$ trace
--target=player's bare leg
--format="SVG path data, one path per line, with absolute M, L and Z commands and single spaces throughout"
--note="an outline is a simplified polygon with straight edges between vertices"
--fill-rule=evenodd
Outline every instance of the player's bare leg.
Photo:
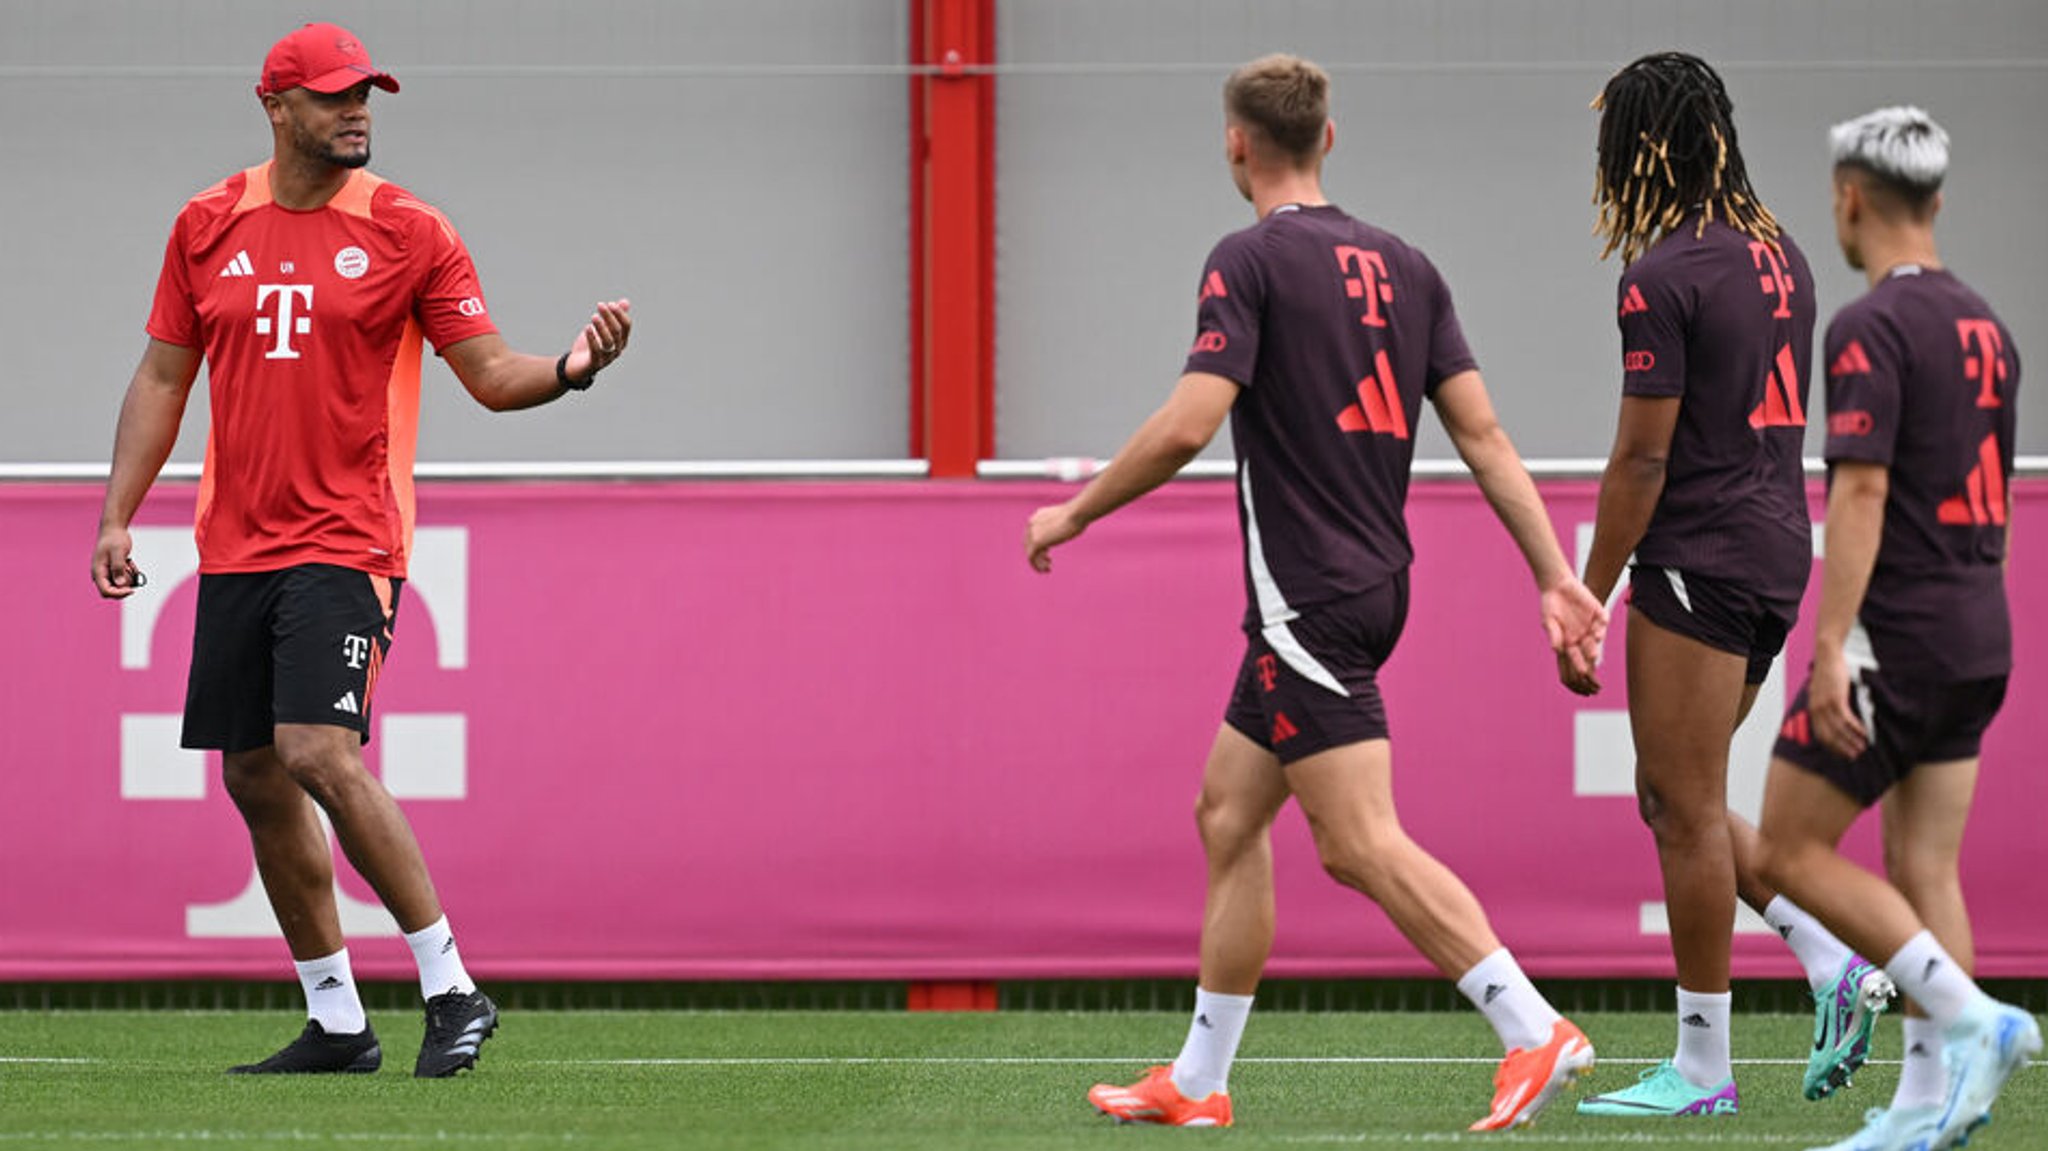
M 1490 1112 L 1472 1125 L 1473 1130 L 1502 1130 L 1529 1125 L 1562 1091 L 1593 1068 L 1594 1052 L 1586 1037 L 1543 998 L 1493 932 L 1481 904 L 1461 879 L 1407 835 L 1399 820 L 1392 791 L 1390 742 L 1379 738 L 1330 749 L 1289 764 L 1286 775 L 1311 828 L 1323 866 L 1333 878 L 1376 902 L 1405 937 L 1472 1001 L 1500 1037 L 1506 1055 L 1496 1073 Z
M 1099 1111 L 1121 1120 L 1184 1126 L 1228 1126 L 1231 1122 L 1228 1076 L 1273 939 L 1275 922 L 1270 826 L 1290 794 L 1277 758 L 1227 724 L 1220 727 L 1207 760 L 1195 814 L 1208 865 L 1196 1009 L 1181 1052 L 1172 1063 L 1150 1069 L 1140 1081 L 1129 1086 L 1098 1084 L 1089 1091 L 1089 1100 Z
M 1275 756 L 1226 724 L 1213 742 L 1195 815 L 1209 869 L 1201 941 L 1200 984 L 1207 991 L 1247 997 L 1255 992 L 1272 945 L 1275 918 L 1270 828 L 1289 795 L 1287 780 Z
M 1680 985 L 1700 993 L 1724 993 L 1729 988 L 1729 952 L 1736 897 L 1734 848 L 1728 826 L 1726 788 L 1728 746 L 1744 688 L 1745 660 L 1657 626 L 1640 612 L 1631 613 L 1628 629 L 1627 672 L 1631 726 L 1637 758 L 1636 783 L 1641 815 L 1655 837 L 1669 913 L 1672 944 Z
M 1978 758 L 1920 765 L 1892 788 L 1882 806 L 1885 869 L 1892 882 L 1912 906 L 1917 917 L 1961 966 L 1974 972 L 1974 938 L 1959 877 L 1959 857 L 1979 769 Z
M 1838 853 L 1837 844 L 1863 810 L 1856 801 L 1822 777 L 1783 760 L 1774 760 L 1767 777 L 1762 836 L 1768 848 L 1763 857 L 1765 878 L 1828 923 L 1839 937 L 1865 954 L 1890 958 L 1922 926 L 1909 900 L 1891 884 Z
M 1287 779 L 1310 826 L 1323 867 L 1335 880 L 1367 896 L 1380 906 L 1404 936 L 1439 970 L 1454 980 L 1501 946 L 1476 898 L 1456 875 L 1408 837 L 1399 820 L 1392 791 L 1390 743 L 1382 739 L 1341 746 L 1309 756 L 1286 767 Z
M 414 932 L 438 921 L 443 915 L 416 838 L 397 803 L 364 765 L 358 733 L 338 726 L 282 724 L 277 727 L 277 756 L 287 774 L 328 816 L 340 846 L 353 867 L 373 889 L 404 932 Z
M 1636 755 L 1636 787 L 1641 817 L 1653 833 L 1660 863 L 1678 983 L 1677 1053 L 1635 1086 L 1586 1100 L 1580 1112 L 1605 1115 L 1668 1115 L 1733 1114 L 1738 1105 L 1729 1052 L 1730 1015 L 1729 964 L 1737 890 L 1735 848 L 1727 816 L 1726 777 L 1729 741 L 1744 702 L 1747 660 L 1658 626 L 1638 610 L 1630 614 L 1626 656 L 1630 720 Z
M 1959 853 L 1980 763 L 1974 759 L 1922 765 L 1894 786 L 1881 804 L 1885 870 L 1892 884 L 1907 897 L 1922 923 L 1962 968 L 1974 975 L 1974 937 L 1959 879 Z M 1917 1002 L 1908 1001 L 1899 1085 L 1893 1097 L 1893 1108 L 1937 1106 L 1945 1100 L 1949 1078 L 1943 1060 L 1943 1030 Z

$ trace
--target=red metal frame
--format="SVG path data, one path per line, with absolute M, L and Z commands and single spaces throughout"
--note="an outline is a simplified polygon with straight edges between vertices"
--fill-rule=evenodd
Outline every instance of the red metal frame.
M 972 478 L 978 461 L 994 451 L 994 194 L 995 134 L 994 78 L 979 67 L 994 63 L 995 0 L 910 0 L 911 62 L 938 68 L 937 73 L 913 76 L 910 82 L 910 316 L 911 454 L 928 457 L 934 478 Z

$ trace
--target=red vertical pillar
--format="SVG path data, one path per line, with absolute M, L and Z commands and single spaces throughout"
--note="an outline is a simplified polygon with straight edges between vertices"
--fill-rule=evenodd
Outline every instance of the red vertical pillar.
M 973 477 L 978 461 L 994 451 L 994 77 L 981 69 L 994 62 L 994 0 L 911 0 L 911 62 L 937 70 L 911 77 L 910 284 L 911 452 L 929 459 L 934 478 Z

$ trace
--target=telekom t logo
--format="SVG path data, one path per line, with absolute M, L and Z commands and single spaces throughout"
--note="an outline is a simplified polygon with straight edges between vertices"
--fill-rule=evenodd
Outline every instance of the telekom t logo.
M 1982 409 L 1997 409 L 2002 404 L 1995 388 L 2009 376 L 2010 369 L 2002 354 L 2002 335 L 1996 322 L 1988 319 L 1957 319 L 1958 334 L 1964 353 L 1964 372 L 1967 379 L 1977 381 L 1980 387 L 1975 406 Z
M 1789 296 L 1795 291 L 1794 281 L 1782 266 L 1776 246 L 1767 243 L 1754 241 L 1749 244 L 1754 266 L 1763 273 L 1759 278 L 1760 288 L 1763 294 L 1777 296 L 1777 305 L 1772 314 L 1772 318 L 1790 318 Z
M 387 791 L 403 802 L 458 801 L 467 798 L 466 715 L 460 712 L 408 713 L 378 709 L 376 739 L 367 749 Z M 404 595 L 407 611 L 424 610 L 434 626 L 412 629 L 412 634 L 435 638 L 434 664 L 443 671 L 468 668 L 469 541 L 466 527 L 420 527 L 415 533 Z M 212 754 L 179 748 L 182 714 L 168 711 L 160 713 L 125 713 L 120 716 L 119 792 L 125 802 L 204 801 L 218 772 Z M 191 527 L 144 527 L 131 529 L 137 553 L 149 555 L 149 592 L 121 600 L 120 667 L 136 671 L 149 670 L 159 618 L 178 585 L 197 578 L 198 558 Z M 242 891 L 217 902 L 194 901 L 184 907 L 185 934 L 191 938 L 276 938 L 279 933 L 253 863 Z M 399 927 L 379 904 L 356 899 L 338 885 L 334 891 L 346 935 L 397 935 Z M 344 643 L 343 658 L 367 659 L 371 641 L 351 635 Z
M 258 335 L 275 335 L 275 343 L 265 354 L 266 359 L 300 359 L 301 353 L 292 346 L 291 338 L 294 334 L 305 335 L 310 333 L 310 312 L 314 290 L 312 285 L 288 284 L 266 284 L 258 286 L 256 307 L 259 314 L 254 322 Z M 273 298 L 277 301 L 274 316 L 268 314 Z
M 1381 303 L 1393 299 L 1393 287 L 1387 280 L 1386 266 L 1380 253 L 1341 244 L 1334 249 L 1340 268 L 1349 273 L 1343 281 L 1347 297 L 1363 301 L 1365 309 L 1359 321 L 1369 327 L 1385 327 L 1387 322 L 1381 307 Z

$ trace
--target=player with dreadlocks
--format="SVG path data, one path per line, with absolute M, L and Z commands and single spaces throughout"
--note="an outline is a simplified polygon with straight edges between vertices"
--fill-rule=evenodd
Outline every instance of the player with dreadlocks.
M 1872 1019 L 1892 994 L 1891 980 L 1760 880 L 1755 829 L 1727 809 L 1728 748 L 1792 627 L 1811 565 L 1811 536 L 1800 452 L 1816 311 L 1807 261 L 1749 185 L 1725 86 L 1711 67 L 1690 54 L 1662 53 L 1636 60 L 1611 78 L 1592 106 L 1601 112 L 1595 197 L 1605 256 L 1619 249 L 1625 265 L 1618 291 L 1623 353 L 1623 395 L 1613 450 L 1602 481 L 1584 582 L 1605 601 L 1633 555 L 1625 666 L 1640 809 L 1658 847 L 1678 983 L 1677 1053 L 1631 1086 L 1582 1101 L 1581 1113 L 1628 1116 L 1730 1115 L 1739 1107 L 1729 1054 L 1731 937 L 1738 896 L 1761 912 L 1797 954 L 1816 997 L 1816 1039 L 1805 1078 L 1806 1097 L 1818 1098 L 1843 1085 L 1867 1056 Z M 1594 680 L 1561 667 L 1568 685 L 1597 691 Z

